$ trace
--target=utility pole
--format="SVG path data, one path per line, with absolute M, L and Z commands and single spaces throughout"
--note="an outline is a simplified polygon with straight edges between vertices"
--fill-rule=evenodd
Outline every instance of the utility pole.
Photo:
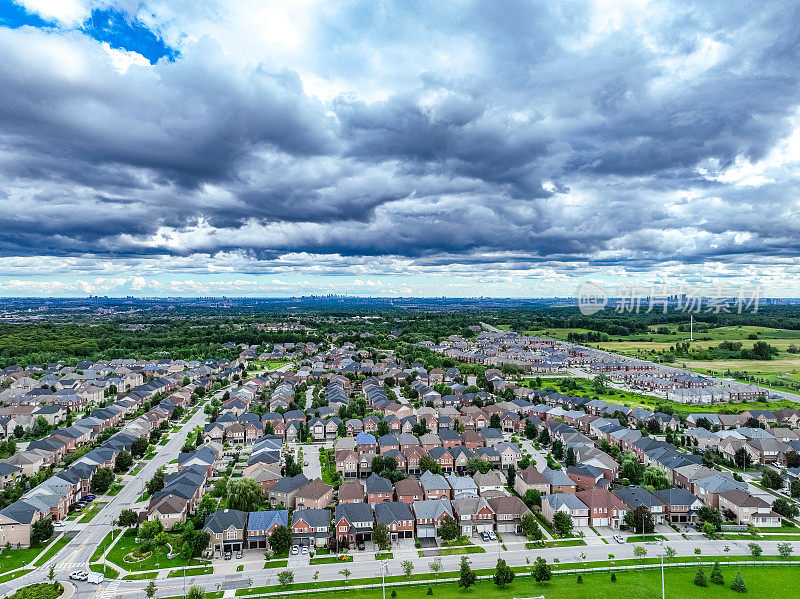
M 382 566 L 381 571 L 382 569 L 382 591 L 383 599 L 386 599 L 385 588 L 385 579 L 386 573 L 388 566 L 387 560 L 384 560 Z

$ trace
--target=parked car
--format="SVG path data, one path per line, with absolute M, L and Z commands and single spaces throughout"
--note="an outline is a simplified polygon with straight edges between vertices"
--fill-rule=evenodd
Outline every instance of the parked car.
M 237 552 L 236 557 L 237 559 L 241 559 L 243 555 L 242 551 L 240 550 L 238 551 Z
M 82 581 L 86 581 L 88 578 L 88 572 L 79 570 L 78 571 L 74 571 L 70 573 L 69 578 L 73 580 Z
M 625 543 L 625 540 L 623 536 L 619 534 L 615 534 L 613 537 L 613 538 L 616 542 L 621 544 Z
M 497 536 L 496 535 L 493 531 L 490 531 L 486 534 L 488 534 L 490 540 L 495 541 L 497 540 Z
M 481 535 L 481 537 L 484 542 L 488 542 L 490 539 L 489 534 L 486 532 L 482 532 Z
M 297 545 L 293 545 L 295 546 L 292 546 L 291 553 L 293 555 L 298 555 L 300 550 L 298 546 Z
M 301 549 L 301 554 L 303 555 L 307 555 L 308 553 L 308 547 L 304 546 Z
M 304 462 L 304 466 L 309 466 L 309 464 L 308 460 L 305 460 Z
M 53 523 L 53 526 L 56 528 L 64 528 L 66 525 L 65 521 L 61 520 L 62 521 L 57 521 Z
M 362 542 L 358 544 L 358 549 L 359 551 L 363 551 L 365 550 L 365 546 L 363 542 Z
M 225 560 L 229 560 L 232 558 L 232 554 L 230 550 L 229 550 L 225 552 L 224 557 Z

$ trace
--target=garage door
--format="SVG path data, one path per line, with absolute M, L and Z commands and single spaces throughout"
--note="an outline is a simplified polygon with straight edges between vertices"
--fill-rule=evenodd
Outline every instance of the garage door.
M 497 526 L 498 532 L 505 533 L 511 533 L 516 532 L 516 528 L 515 524 L 511 523 L 512 524 L 498 524 Z
M 478 533 L 487 532 L 491 532 L 493 529 L 493 525 L 491 524 L 476 524 L 475 529 Z
M 421 538 L 430 538 L 435 537 L 435 529 L 432 527 L 417 527 L 417 536 Z

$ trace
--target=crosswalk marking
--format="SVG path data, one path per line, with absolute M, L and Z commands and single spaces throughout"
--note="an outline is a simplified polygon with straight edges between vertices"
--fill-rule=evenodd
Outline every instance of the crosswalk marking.
M 53 565 L 54 571 L 58 572 L 62 571 L 83 570 L 89 570 L 88 562 L 60 562 Z
M 110 599 L 115 594 L 121 583 L 117 580 L 112 582 L 107 586 L 105 588 L 99 596 L 98 599 Z

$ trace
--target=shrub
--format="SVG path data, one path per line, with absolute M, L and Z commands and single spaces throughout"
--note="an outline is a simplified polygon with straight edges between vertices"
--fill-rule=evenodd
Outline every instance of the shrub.
M 694 585 L 701 587 L 707 587 L 707 581 L 703 566 L 702 568 L 701 566 L 697 571 L 696 575 L 694 579 Z
M 747 591 L 746 586 L 740 572 L 738 571 L 732 583 L 730 588 L 736 592 L 741 593 L 746 593 Z
M 762 547 L 759 544 L 752 542 L 748 544 L 748 547 L 753 557 L 757 557 L 761 555 L 763 551 Z
M 701 548 L 697 547 L 699 548 L 695 548 L 694 552 L 696 553 L 694 554 L 700 555 L 701 553 Z
M 616 579 L 616 575 L 613 571 L 611 574 L 611 582 L 616 582 L 617 578 Z
M 719 562 L 715 562 L 710 575 L 710 579 L 712 583 L 720 585 L 724 585 L 724 579 L 721 568 Z
M 431 595 L 433 594 L 433 590 L 431 586 L 430 585 L 427 589 L 427 595 Z
M 583 583 L 583 579 L 581 574 L 580 573 L 577 577 L 577 582 L 578 584 L 582 584 Z

